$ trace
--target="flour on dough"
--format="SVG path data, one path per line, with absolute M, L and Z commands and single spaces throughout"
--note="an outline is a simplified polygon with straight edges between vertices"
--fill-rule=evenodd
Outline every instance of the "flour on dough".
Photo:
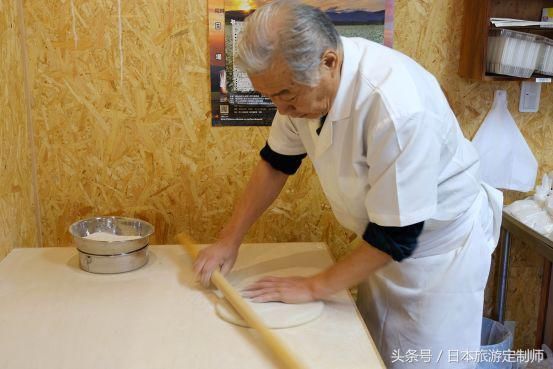
M 109 242 L 118 241 L 125 241 L 139 239 L 143 237 L 141 236 L 130 236 L 118 235 L 105 232 L 96 232 L 84 237 L 86 239 L 98 241 L 105 241 Z
M 246 302 L 263 321 L 267 327 L 275 329 L 295 327 L 312 321 L 318 318 L 322 313 L 324 306 L 323 301 L 317 301 L 299 304 L 289 304 L 278 302 L 255 303 L 245 297 Z M 239 291 L 266 275 L 277 276 L 307 276 L 315 273 L 316 271 L 310 268 L 291 268 L 280 270 L 274 270 L 246 278 L 233 283 L 232 272 L 229 278 L 229 282 Z M 217 315 L 222 319 L 233 324 L 245 327 L 250 327 L 239 315 L 226 299 L 219 295 L 215 308 Z M 240 276 L 240 270 L 235 274 Z

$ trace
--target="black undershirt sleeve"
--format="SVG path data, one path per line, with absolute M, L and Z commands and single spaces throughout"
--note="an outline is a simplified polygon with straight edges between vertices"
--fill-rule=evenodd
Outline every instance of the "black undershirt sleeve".
M 260 155 L 262 159 L 270 164 L 273 168 L 282 172 L 289 175 L 295 174 L 299 168 L 303 159 L 305 158 L 307 154 L 291 155 L 284 155 L 276 152 L 271 149 L 267 142 L 266 144 L 260 152 Z
M 425 222 L 420 222 L 418 223 L 401 227 L 395 227 L 383 226 L 373 223 L 369 223 L 363 235 L 363 239 L 371 245 L 380 250 L 390 255 L 394 260 L 399 262 L 412 255 L 418 244 L 418 238 L 422 231 Z
M 296 173 L 300 166 L 302 161 L 306 156 L 306 154 L 294 155 L 286 155 L 280 154 L 271 149 L 267 142 L 266 144 L 260 152 L 260 155 L 262 159 L 270 164 L 273 168 L 278 170 L 286 174 L 291 175 Z M 326 119 L 326 114 L 320 118 L 320 126 L 316 130 L 317 135 L 319 135 Z

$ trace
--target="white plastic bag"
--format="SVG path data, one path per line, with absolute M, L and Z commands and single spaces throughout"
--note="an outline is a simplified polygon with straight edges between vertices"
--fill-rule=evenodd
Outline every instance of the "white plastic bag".
M 538 203 L 531 198 L 526 198 L 528 199 L 520 200 L 516 201 L 504 207 L 504 210 L 510 214 L 517 219 L 521 220 L 530 216 L 537 213 L 541 212 L 542 210 Z
M 529 223 L 525 223 L 542 235 L 547 236 L 553 232 L 553 218 L 543 209 L 541 214 L 535 216 L 533 219 L 529 219 L 525 220 Z
M 546 200 L 544 205 L 546 210 L 549 214 L 551 216 L 553 216 L 553 195 L 550 195 Z
M 551 192 L 552 183 L 553 179 L 550 175 L 544 174 L 543 179 L 542 177 L 542 182 L 540 185 L 536 186 L 535 194 L 534 195 L 534 200 L 540 205 L 545 207 L 546 201 Z
M 507 93 L 503 90 L 496 90 L 492 107 L 472 141 L 480 154 L 481 170 L 484 181 L 494 187 L 527 192 L 534 189 L 538 165 L 537 161 L 508 110 L 507 103 Z
M 537 232 L 545 236 L 549 237 L 549 235 L 553 233 L 553 217 L 541 206 L 531 198 L 520 200 L 514 202 L 504 208 L 507 212 L 520 221 Z

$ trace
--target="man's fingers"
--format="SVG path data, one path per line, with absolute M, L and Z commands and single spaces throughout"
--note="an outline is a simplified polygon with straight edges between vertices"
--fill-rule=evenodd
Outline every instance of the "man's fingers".
M 201 272 L 206 261 L 204 258 L 200 257 L 198 257 L 193 264 L 193 270 L 196 276 L 198 276 Z
M 270 301 L 289 303 L 299 303 L 311 301 L 313 300 L 308 288 L 304 282 L 305 278 L 301 277 L 265 277 L 248 286 L 240 292 L 243 297 L 250 298 L 252 302 L 272 302 Z
M 202 284 L 206 287 L 208 287 L 210 283 L 211 275 L 214 269 L 218 266 L 216 261 L 212 260 L 210 260 L 204 264 L 201 275 L 200 280 Z
M 245 287 L 243 290 L 244 291 L 254 290 L 260 288 L 267 287 L 279 284 L 283 285 L 287 283 L 286 278 L 279 277 L 275 277 L 267 276 L 269 277 L 264 277 L 260 279 Z
M 252 301 L 256 303 L 271 302 L 278 302 L 282 301 L 282 298 L 279 292 L 271 292 L 271 293 L 267 293 L 259 296 L 252 299 Z
M 267 277 L 263 277 L 257 280 L 255 283 L 260 282 L 281 282 L 286 280 L 287 279 L 286 277 L 282 277 L 266 276 Z
M 230 261 L 225 261 L 221 267 L 221 272 L 224 276 L 225 275 L 232 269 L 233 263 Z
M 211 272 L 204 270 L 200 275 L 199 281 L 204 287 L 208 287 L 210 282 L 211 276 Z
M 244 292 L 254 291 L 266 288 L 270 288 L 275 286 L 275 283 L 273 282 L 257 281 L 259 282 L 254 282 L 253 284 L 249 285 L 242 289 L 243 293 Z
M 249 298 L 253 298 L 261 296 L 265 294 L 277 292 L 279 292 L 279 288 L 278 288 L 274 286 L 267 286 L 269 287 L 258 288 L 254 290 L 244 291 L 242 292 L 242 296 Z

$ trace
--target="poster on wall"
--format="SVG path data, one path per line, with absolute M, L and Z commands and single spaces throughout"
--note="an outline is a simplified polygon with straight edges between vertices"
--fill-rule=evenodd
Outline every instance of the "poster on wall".
M 269 99 L 254 90 L 246 74 L 233 66 L 233 52 L 245 18 L 257 8 L 271 0 L 208 0 L 209 18 L 209 33 L 208 37 L 210 57 L 210 69 L 212 122 L 213 126 L 270 126 L 276 109 Z M 335 24 L 340 35 L 348 37 L 362 37 L 392 47 L 393 27 L 393 0 L 331 0 L 325 1 L 307 0 L 306 3 L 321 8 Z

